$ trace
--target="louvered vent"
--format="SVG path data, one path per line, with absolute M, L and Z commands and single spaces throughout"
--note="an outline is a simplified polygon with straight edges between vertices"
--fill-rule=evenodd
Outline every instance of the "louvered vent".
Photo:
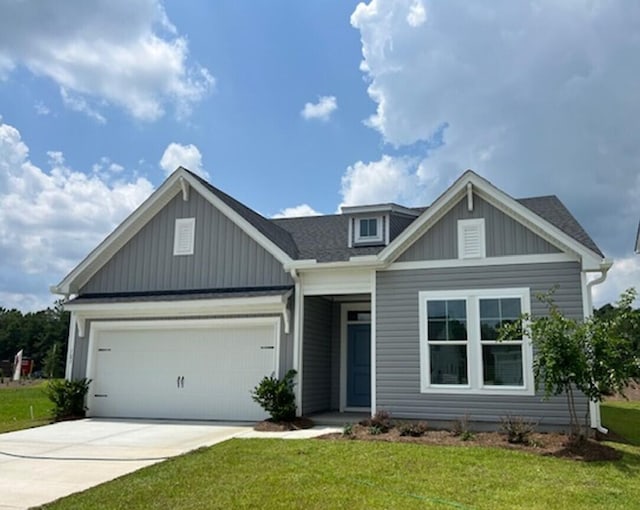
M 195 218 L 181 218 L 175 220 L 174 243 L 174 255 L 192 255 L 194 251 Z
M 476 258 L 481 258 L 485 257 L 485 246 L 484 223 L 484 219 L 474 219 L 470 220 L 458 220 L 458 238 L 459 258 L 465 259 Z

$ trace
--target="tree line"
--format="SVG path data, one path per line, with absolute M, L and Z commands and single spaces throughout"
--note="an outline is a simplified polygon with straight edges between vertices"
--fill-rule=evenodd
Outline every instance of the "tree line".
M 33 371 L 47 377 L 63 377 L 64 375 L 69 326 L 69 313 L 63 310 L 62 301 L 57 301 L 54 306 L 40 311 L 24 313 L 16 309 L 7 309 L 0 306 L 0 369 L 4 378 L 12 376 L 10 372 L 15 356 L 19 351 L 23 349 L 23 357 L 33 360 Z

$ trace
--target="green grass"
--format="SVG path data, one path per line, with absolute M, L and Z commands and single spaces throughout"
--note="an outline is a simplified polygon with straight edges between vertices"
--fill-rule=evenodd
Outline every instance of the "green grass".
M 506 508 L 549 509 L 554 508 L 573 509 L 596 508 L 619 509 L 640 508 L 640 449 L 627 445 L 617 446 L 625 451 L 624 458 L 616 462 L 586 463 L 505 450 L 468 446 L 442 447 L 380 442 L 301 440 L 236 439 L 152 466 L 79 494 L 73 495 L 44 507 L 57 510 L 74 509 L 92 510 L 160 508 L 183 509 L 228 508 L 295 509 L 356 508 L 379 509 L 399 508 L 406 509 L 487 509 Z
M 52 403 L 48 399 L 44 393 L 45 382 L 33 385 L 17 386 L 6 386 L 0 385 L 0 433 L 18 430 L 42 425 L 51 422 Z M 31 406 L 33 409 L 34 419 L 31 418 Z
M 609 428 L 614 432 L 624 437 L 633 444 L 640 446 L 640 401 L 608 401 L 601 404 L 601 412 L 602 422 L 605 427 Z

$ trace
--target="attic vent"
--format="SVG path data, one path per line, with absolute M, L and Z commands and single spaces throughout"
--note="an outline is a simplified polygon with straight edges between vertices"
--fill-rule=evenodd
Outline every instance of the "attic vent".
M 195 223 L 195 218 L 180 218 L 175 220 L 174 243 L 174 255 L 192 255 L 194 251 Z
M 458 258 L 462 259 L 481 258 L 485 258 L 485 239 L 484 218 L 478 219 L 458 220 Z

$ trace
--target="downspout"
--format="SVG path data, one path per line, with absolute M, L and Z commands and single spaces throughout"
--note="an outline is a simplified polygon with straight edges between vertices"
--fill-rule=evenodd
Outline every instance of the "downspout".
M 302 290 L 302 286 L 300 276 L 295 268 L 291 268 L 290 273 L 295 285 L 294 296 L 293 342 L 293 369 L 297 371 L 296 401 L 297 415 L 301 415 L 302 411 L 302 320 L 303 301 Z
M 586 284 L 588 305 L 588 314 L 585 312 L 585 317 L 591 316 L 593 312 L 592 293 L 592 288 L 596 285 L 603 283 L 606 279 L 608 272 L 613 265 L 613 261 L 609 259 L 603 259 L 600 265 L 599 270 L 601 275 Z M 608 429 L 602 426 L 600 408 L 599 402 L 591 401 L 589 403 L 589 408 L 591 419 L 591 427 L 603 434 L 608 434 Z

